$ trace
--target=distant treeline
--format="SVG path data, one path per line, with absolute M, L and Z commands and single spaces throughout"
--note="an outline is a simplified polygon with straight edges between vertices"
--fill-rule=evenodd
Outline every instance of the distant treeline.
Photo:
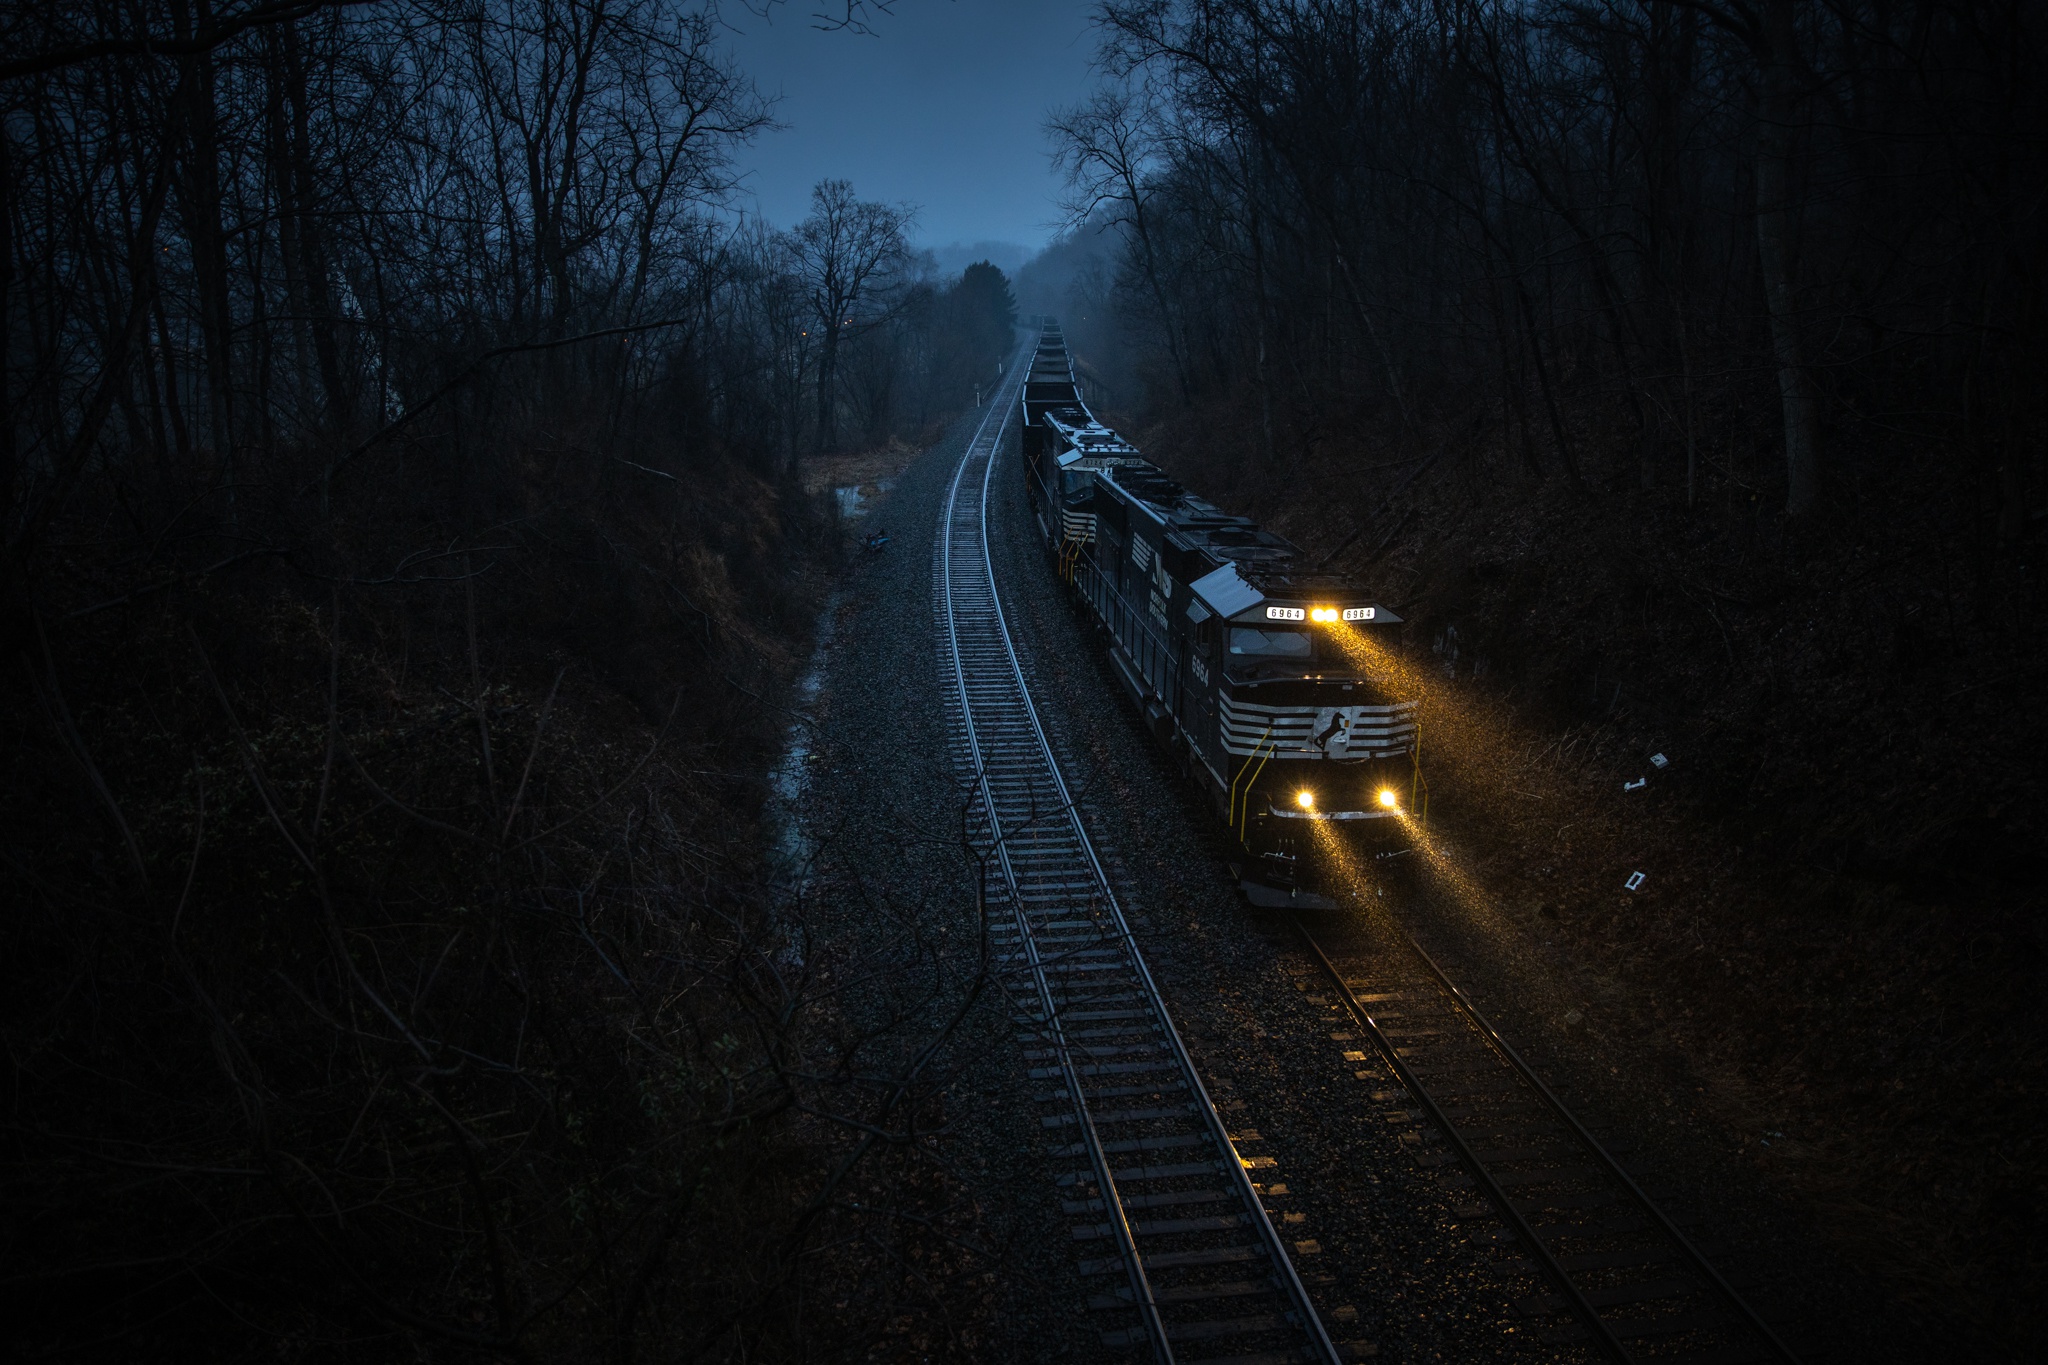
M 1104 5 L 1102 60 L 1122 81 L 1056 120 L 1052 131 L 1085 215 L 1120 226 L 1124 244 L 1113 302 L 1167 406 L 1232 387 L 1255 411 L 1247 432 L 1258 445 L 1340 442 L 1361 426 L 1413 447 L 1484 435 L 1532 477 L 1595 484 L 1762 487 L 1795 518 L 1885 469 L 1938 463 L 1942 481 L 1979 509 L 1983 533 L 2010 547 L 2042 508 L 2048 284 L 2046 128 L 2048 33 L 2039 8 L 2004 0 L 1942 0 L 1905 7 L 1850 0 L 1625 0 L 1609 2 L 1150 0 Z M 1729 427 L 1768 434 L 1771 450 L 1731 449 Z
M 275 478 L 284 449 L 322 452 L 305 470 L 325 486 L 364 458 L 376 469 L 425 439 L 483 449 L 534 421 L 612 452 L 719 446 L 763 474 L 844 437 L 869 441 L 958 405 L 1009 341 L 943 301 L 953 290 L 924 279 L 903 235 L 910 209 L 860 201 L 843 180 L 819 185 L 808 220 L 781 234 L 716 213 L 735 183 L 734 150 L 769 125 L 770 105 L 721 56 L 716 19 L 697 6 L 634 0 L 624 5 L 310 6 L 312 16 L 246 27 L 195 18 L 184 8 L 48 6 L 9 31 L 15 43 L 85 56 L 5 81 L 5 276 L 0 278 L 8 347 L 5 493 L 23 531 L 43 523 L 81 481 L 110 475 L 110 451 L 148 459 L 157 478 L 207 471 L 228 485 Z M 132 17 L 183 44 L 183 57 L 92 57 L 88 36 L 133 31 Z M 652 415 L 681 390 L 697 399 L 686 432 Z

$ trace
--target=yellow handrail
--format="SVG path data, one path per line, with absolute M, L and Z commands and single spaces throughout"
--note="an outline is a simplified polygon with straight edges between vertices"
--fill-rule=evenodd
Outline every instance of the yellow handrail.
M 1253 749 L 1247 756 L 1232 784 L 1228 814 L 1228 824 L 1234 831 L 1239 827 L 1237 795 L 1239 781 L 1244 781 L 1245 787 L 1244 832 L 1240 832 L 1240 842 L 1248 844 L 1249 801 L 1253 784 L 1276 748 L 1267 750 L 1265 756 L 1260 758 L 1260 751 L 1274 727 L 1270 724 L 1255 743 Z M 1251 762 L 1255 757 L 1259 760 L 1255 768 Z
M 1273 753 L 1277 751 L 1277 746 L 1271 746 L 1261 758 L 1245 788 L 1245 799 L 1240 831 L 1240 841 L 1248 848 L 1249 803 L 1257 777 Z
M 1234 830 L 1237 822 L 1237 796 L 1239 783 L 1244 779 L 1265 740 L 1271 733 L 1273 727 L 1269 725 L 1254 744 L 1232 781 L 1227 810 L 1227 825 Z
M 1063 542 L 1058 559 L 1058 571 L 1062 582 L 1073 583 L 1083 543 L 1078 538 L 1070 536 Z

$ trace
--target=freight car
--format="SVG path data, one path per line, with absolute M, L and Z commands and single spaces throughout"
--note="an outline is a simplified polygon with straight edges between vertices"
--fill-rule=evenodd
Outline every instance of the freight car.
M 1228 828 L 1243 890 L 1258 905 L 1322 902 L 1334 870 L 1359 860 L 1397 857 L 1409 851 L 1426 808 L 1415 701 L 1390 691 L 1399 618 L 1343 576 L 1320 571 L 1289 541 L 1186 491 L 1086 408 L 1057 321 L 1044 324 L 1019 403 L 1020 448 L 1029 497 L 1055 570 L 1104 637 L 1113 669 L 1155 735 L 1203 791 Z

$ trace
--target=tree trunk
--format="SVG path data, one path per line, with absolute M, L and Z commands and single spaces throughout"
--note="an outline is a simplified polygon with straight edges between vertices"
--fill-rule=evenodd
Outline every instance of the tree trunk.
M 1255 274 L 1256 377 L 1261 403 L 1262 456 L 1266 467 L 1271 468 L 1276 455 L 1268 343 L 1268 287 L 1265 264 L 1262 217 L 1256 210 L 1251 215 L 1250 228 Z
M 836 397 L 835 392 L 838 343 L 839 339 L 837 323 L 834 319 L 825 328 L 820 350 L 818 382 L 818 425 L 816 449 L 820 456 L 830 451 L 836 443 Z
M 1547 476 L 1536 451 L 1527 410 L 1525 386 L 1512 361 L 1515 331 L 1503 308 L 1497 283 L 1489 282 L 1488 296 L 1494 321 L 1494 331 L 1500 363 L 1503 399 L 1504 445 L 1506 428 L 1511 426 L 1518 430 L 1523 461 L 1530 474 L 1539 482 Z
M 185 419 L 180 391 L 181 376 L 177 366 L 173 339 L 160 291 L 152 299 L 157 350 L 163 374 L 164 398 L 173 443 L 172 450 L 181 464 L 188 465 L 191 457 L 191 440 Z
M 230 302 L 226 246 L 221 220 L 219 161 L 213 68 L 210 56 L 194 58 L 184 172 L 180 189 L 181 207 L 190 246 L 208 394 L 208 413 L 214 458 L 223 481 L 233 483 L 232 307 Z
M 12 138 L 4 128 L 0 128 L 0 336 L 10 369 L 13 363 L 13 341 L 12 304 L 15 248 L 12 231 L 14 216 Z M 16 415 L 12 401 L 12 378 L 0 369 L 0 527 L 12 524 L 18 477 L 18 462 L 16 452 Z
M 1787 481 L 1786 513 L 1797 520 L 1811 514 L 1818 497 L 1817 395 L 1798 334 L 1794 298 L 1790 168 L 1797 54 L 1793 0 L 1767 0 L 1764 19 L 1766 49 L 1762 66 L 1756 160 L 1756 218 L 1761 270 L 1782 407 Z
M 1184 347 L 1159 274 L 1151 233 L 1142 204 L 1142 191 L 1134 176 L 1126 176 L 1126 192 L 1133 207 L 1132 224 L 1141 246 L 1146 277 L 1164 329 L 1183 405 L 1192 406 L 1192 387 Z
M 288 154 L 291 183 L 289 215 L 294 225 L 299 258 L 297 264 L 329 422 L 341 423 L 354 405 L 343 370 L 322 218 L 314 210 L 314 175 L 306 58 L 300 46 L 295 23 L 279 25 L 284 61 L 285 92 L 291 105 Z
M 1541 342 L 1532 301 L 1525 283 L 1518 274 L 1515 278 L 1515 288 L 1526 331 L 1528 345 L 1532 355 L 1557 450 L 1569 481 L 1574 488 L 1583 487 L 1583 482 L 1558 405 Z

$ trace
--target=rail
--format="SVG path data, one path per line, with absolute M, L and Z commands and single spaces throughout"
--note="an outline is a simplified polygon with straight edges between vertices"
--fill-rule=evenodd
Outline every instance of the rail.
M 935 558 L 942 641 L 958 710 L 955 753 L 975 800 L 979 840 L 994 876 L 987 903 L 1008 910 L 1003 958 L 1036 1007 L 1022 1022 L 1061 1091 L 1041 1099 L 1068 1111 L 1041 1119 L 1050 1130 L 1071 1129 L 1079 1142 L 1060 1150 L 1085 1164 L 1072 1180 L 1096 1192 L 1067 1205 L 1091 1220 L 1073 1229 L 1077 1241 L 1108 1237 L 1129 1289 L 1095 1305 L 1133 1309 L 1138 1331 L 1105 1331 L 1106 1345 L 1146 1343 L 1160 1363 L 1175 1362 L 1183 1345 L 1226 1351 L 1221 1359 L 1281 1349 L 1328 1363 L 1340 1359 L 1213 1101 L 1172 1021 L 1070 793 L 1031 697 L 997 589 L 988 536 L 989 492 L 1003 429 L 983 419 L 949 486 Z M 1184 1206 L 1235 1211 L 1189 1218 L 1135 1219 L 1131 1210 Z M 1262 1281 L 1219 1281 L 1202 1277 L 1263 1262 L 1267 1273 Z M 1134 1153 L 1141 1165 L 1118 1170 L 1115 1157 Z M 989 410 L 1003 413 L 1016 396 L 1007 391 Z M 1134 1202 L 1125 1190 L 1136 1183 L 1149 1191 Z M 1018 365 L 1006 390 L 1029 371 Z M 1257 1302 L 1271 1311 L 1245 1314 Z M 1157 1271 L 1174 1281 L 1162 1290 Z
M 1537 1160 L 1497 1136 L 1494 1156 L 1480 1149 L 1469 1135 L 1515 1127 L 1513 1101 L 1486 1106 L 1473 1098 L 1485 1090 L 1467 1047 L 1460 1055 L 1458 1035 L 1414 1025 L 1430 1016 L 1373 1009 L 1380 1001 L 1409 1012 L 1429 1002 L 1398 988 L 1388 957 L 1377 951 L 1361 955 L 1381 977 L 1365 997 L 1299 917 L 1294 925 L 1312 960 L 1336 988 L 1345 1009 L 1364 1030 L 1390 1071 L 1514 1235 L 1514 1240 L 1607 1357 L 1624 1365 L 1641 1358 L 1625 1344 L 1624 1336 L 1694 1331 L 1750 1337 L 1749 1353 L 1799 1365 L 1794 1352 L 1531 1067 L 1412 936 L 1393 928 L 1390 934 L 1423 965 L 1425 978 L 1491 1056 L 1506 1068 L 1515 1087 L 1526 1087 L 1568 1136 L 1568 1144 Z M 1633 1205 L 1650 1223 L 1652 1247 L 1633 1234 L 1637 1254 L 1644 1264 L 1684 1263 L 1698 1282 L 1692 1286 L 1665 1281 L 1639 1286 L 1582 1284 L 1584 1273 L 1608 1271 L 1627 1263 L 1626 1254 L 1563 1255 L 1552 1245 L 1564 1230 L 1534 1225 L 1532 1210 L 1594 1207 L 1609 1199 Z M 1720 1304 L 1720 1314 L 1679 1315 L 1647 1326 L 1640 1320 L 1616 1319 L 1605 1309 L 1688 1297 Z M 1436 1073 L 1456 1077 L 1460 1100 L 1441 1102 L 1431 1092 L 1417 1063 L 1428 1059 Z M 1569 1182 L 1596 1188 L 1530 1199 L 1530 1189 Z M 1412 1041 L 1401 1047 L 1386 1024 L 1396 1017 L 1408 1026 L 1397 1034 Z M 1495 1167 L 1518 1162 L 1537 1169 L 1507 1173 Z M 1571 1162 L 1589 1160 L 1583 1175 L 1570 1176 Z M 1734 1355 L 1719 1349 L 1715 1358 L 1741 1358 L 1739 1344 Z M 1417 1045 L 1432 1036 L 1433 1048 Z

